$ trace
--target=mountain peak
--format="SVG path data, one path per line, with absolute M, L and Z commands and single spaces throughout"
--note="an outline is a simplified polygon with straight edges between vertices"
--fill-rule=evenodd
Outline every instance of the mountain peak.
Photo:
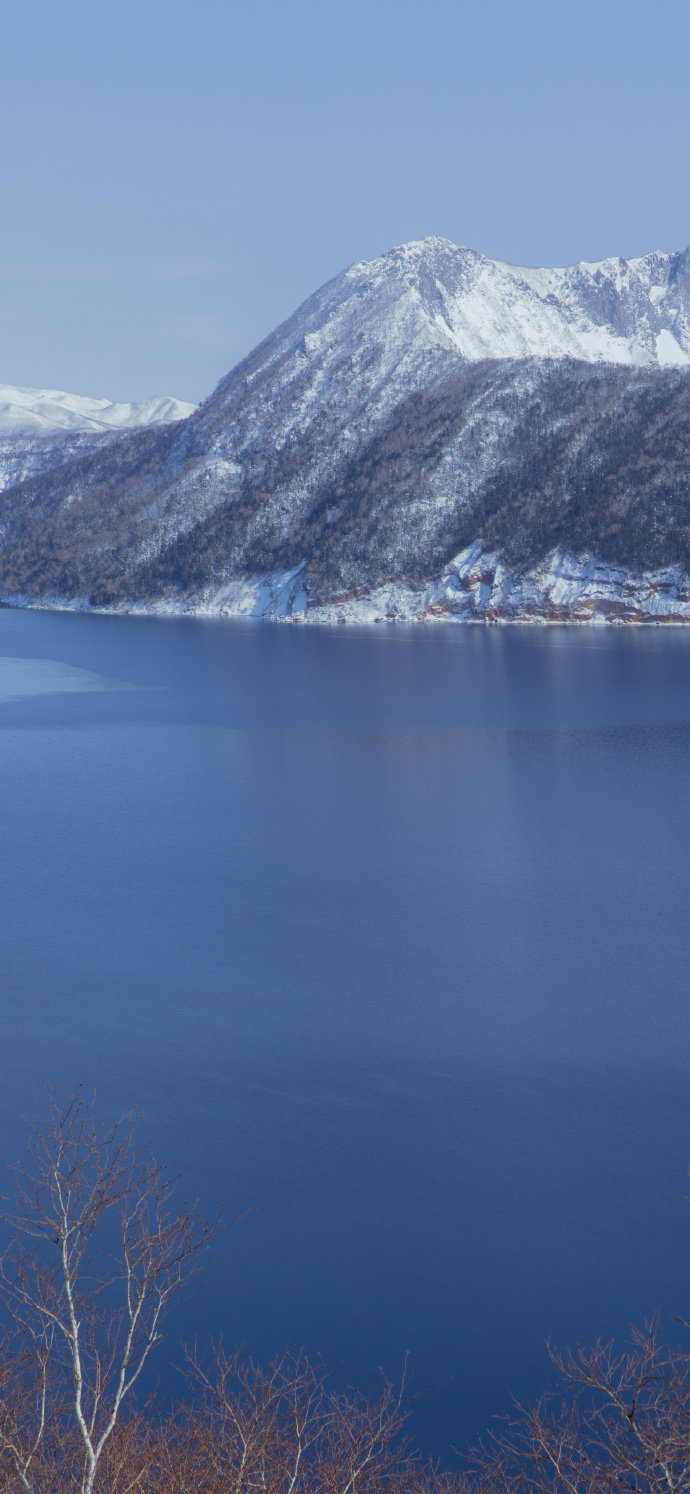
M 522 267 L 491 258 L 470 247 L 455 245 L 446 238 L 435 236 L 397 246 L 370 262 L 360 262 L 331 286 L 336 292 L 354 281 L 359 291 L 357 313 L 366 320 L 367 307 L 360 294 L 367 286 L 372 313 L 380 323 L 383 314 L 393 321 L 401 316 L 406 295 L 405 321 L 409 322 L 412 295 L 427 326 L 425 334 L 468 360 L 509 357 L 575 358 L 589 362 L 606 362 L 639 365 L 690 365 L 690 250 L 668 254 L 658 250 L 637 259 L 610 258 L 596 262 L 579 262 L 567 267 Z

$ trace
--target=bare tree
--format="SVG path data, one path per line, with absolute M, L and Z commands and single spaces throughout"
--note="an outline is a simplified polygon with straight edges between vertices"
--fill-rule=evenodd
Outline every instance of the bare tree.
M 187 1423 L 194 1449 L 197 1477 L 213 1481 L 210 1487 L 232 1494 L 246 1494 L 249 1490 L 270 1488 L 273 1494 L 294 1494 L 303 1487 L 307 1461 L 322 1428 L 325 1395 L 323 1370 L 315 1369 L 303 1356 L 285 1353 L 264 1369 L 237 1350 L 227 1354 L 221 1340 L 203 1357 L 194 1346 L 187 1354 L 188 1379 L 193 1392 L 193 1409 Z
M 105 1457 L 122 1422 L 123 1411 L 151 1353 L 164 1335 L 164 1322 L 172 1300 L 199 1270 L 220 1222 L 201 1219 L 195 1205 L 172 1206 L 176 1183 L 152 1157 L 138 1150 L 136 1143 L 137 1116 L 127 1116 L 105 1129 L 96 1124 L 92 1107 L 78 1090 L 63 1105 L 53 1093 L 45 1122 L 39 1117 L 30 1134 L 30 1163 L 15 1166 L 16 1197 L 5 1214 L 13 1235 L 0 1263 L 0 1276 L 9 1327 L 21 1337 L 24 1372 L 13 1400 L 1 1387 L 2 1464 L 26 1494 L 38 1494 L 37 1469 L 48 1441 L 53 1403 L 60 1402 L 63 1458 L 67 1457 L 64 1429 L 72 1424 L 79 1450 L 80 1471 L 70 1473 L 68 1486 L 84 1494 L 92 1494 Z M 4 1356 L 13 1374 L 20 1361 Z
M 421 1461 L 412 1451 L 405 1433 L 409 1414 L 407 1368 L 406 1363 L 400 1382 L 395 1385 L 380 1371 L 378 1393 L 369 1396 L 352 1387 L 345 1393 L 331 1395 L 317 1458 L 319 1487 L 329 1494 L 373 1494 L 380 1490 L 394 1489 L 396 1494 L 416 1487 Z
M 549 1351 L 561 1383 L 532 1407 L 525 1409 L 473 1456 L 476 1477 L 472 1487 L 496 1494 L 610 1494 L 687 1494 L 690 1489 L 690 1355 L 667 1348 L 660 1340 L 658 1318 L 633 1332 L 625 1350 L 616 1352 L 611 1342 L 598 1341 L 592 1350 Z
M 326 1365 L 309 1361 L 302 1353 L 280 1355 L 265 1369 L 237 1351 L 227 1354 L 221 1342 L 204 1358 L 194 1349 L 188 1354 L 188 1366 L 195 1397 L 187 1425 L 186 1456 L 176 1460 L 177 1475 L 183 1463 L 189 1471 L 185 1489 L 212 1494 L 317 1494 L 405 1494 L 405 1490 L 431 1494 L 441 1487 L 432 1470 L 413 1454 L 405 1436 L 410 1398 L 406 1372 L 396 1386 L 381 1374 L 377 1388 L 371 1396 L 352 1389 L 339 1393 L 329 1386 Z

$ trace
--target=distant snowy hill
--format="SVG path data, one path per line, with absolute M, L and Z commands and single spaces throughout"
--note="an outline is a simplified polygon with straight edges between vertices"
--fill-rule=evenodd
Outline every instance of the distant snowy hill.
M 44 434 L 62 430 L 104 432 L 175 421 L 191 414 L 196 406 L 168 396 L 153 397 L 139 402 L 121 403 L 75 395 L 61 391 L 24 388 L 0 384 L 0 435 Z
M 155 397 L 138 402 L 120 403 L 80 396 L 54 390 L 43 390 L 0 385 L 0 491 L 123 438 L 130 431 L 138 427 L 161 426 L 186 418 L 195 410 L 194 405 L 166 396 Z
M 353 621 L 381 617 L 690 619 L 690 251 L 556 269 L 518 269 L 433 237 L 353 266 L 322 287 L 231 372 L 190 418 L 105 437 L 102 426 L 73 432 L 54 463 L 33 437 L 21 462 L 5 462 L 7 488 L 0 502 L 0 588 L 5 599 L 32 603 L 222 611 L 276 617 Z

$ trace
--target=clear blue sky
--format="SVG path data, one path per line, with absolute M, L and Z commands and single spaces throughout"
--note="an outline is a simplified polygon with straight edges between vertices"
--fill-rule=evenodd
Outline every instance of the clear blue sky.
M 394 244 L 436 232 L 516 263 L 549 264 L 683 247 L 690 241 L 690 5 L 673 0 L 661 7 L 611 0 L 564 5 L 555 0 L 495 0 L 484 5 L 445 0 L 350 0 L 346 6 L 322 0 L 165 0 L 120 0 L 115 4 L 38 2 L 4 7 L 0 43 L 1 88 L 0 380 L 122 399 L 164 393 L 201 398 L 227 369 L 316 287 L 353 260 L 372 257 Z

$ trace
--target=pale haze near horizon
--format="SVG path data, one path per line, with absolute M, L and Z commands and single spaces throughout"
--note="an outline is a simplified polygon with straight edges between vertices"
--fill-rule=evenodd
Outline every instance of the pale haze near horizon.
M 78 1 L 58 8 L 41 1 L 3 15 L 2 180 L 3 217 L 0 244 L 0 382 L 50 388 L 124 401 L 162 393 L 196 401 L 211 391 L 218 379 L 317 287 L 354 260 L 373 258 L 394 244 L 436 233 L 516 264 L 558 264 L 684 248 L 690 240 L 688 177 L 690 8 L 674 0 L 660 13 L 638 4 L 584 2 L 577 10 L 529 0 L 519 8 L 502 0 L 487 8 L 429 0 L 423 7 L 398 0 L 329 8 L 312 0 L 258 0 L 252 7 L 202 0 L 192 9 L 174 0 L 123 1 L 107 11 Z

